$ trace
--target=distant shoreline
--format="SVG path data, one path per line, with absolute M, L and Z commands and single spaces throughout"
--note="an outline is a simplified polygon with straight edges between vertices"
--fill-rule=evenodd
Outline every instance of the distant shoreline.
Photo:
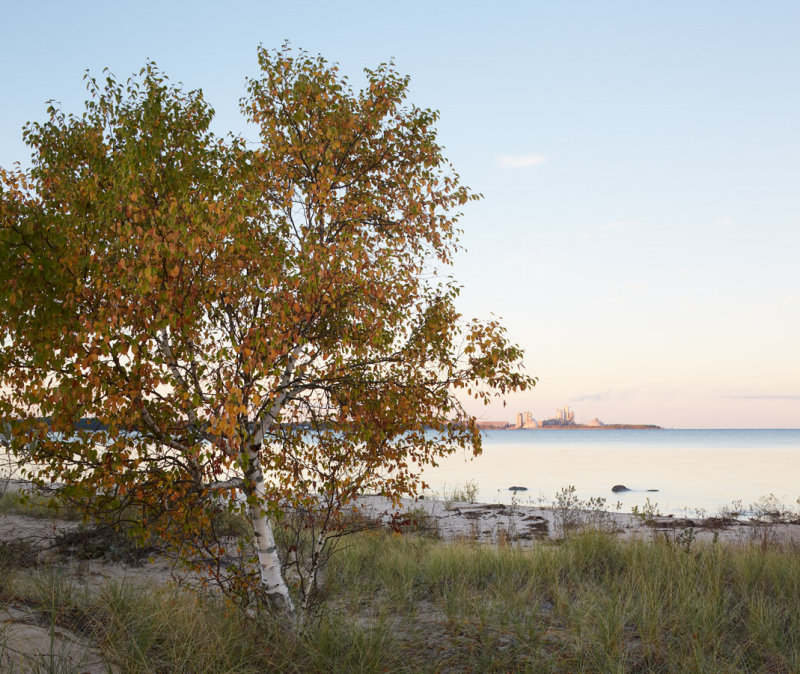
M 619 430 L 631 429 L 636 430 L 664 430 L 660 426 L 648 424 L 613 424 L 595 425 L 573 424 L 555 424 L 543 426 L 529 427 L 523 427 L 514 426 L 510 424 L 502 425 L 498 422 L 476 422 L 477 427 L 481 430 L 532 430 L 536 431 L 545 430 L 602 430 L 606 429 Z

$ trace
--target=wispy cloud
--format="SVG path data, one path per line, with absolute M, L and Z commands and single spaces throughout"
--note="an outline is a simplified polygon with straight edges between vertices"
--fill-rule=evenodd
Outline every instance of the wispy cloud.
M 733 217 L 729 216 L 721 216 L 714 219 L 713 224 L 718 227 L 722 227 L 724 228 L 729 227 L 733 225 L 735 221 Z
M 522 168 L 526 168 L 542 164 L 549 160 L 545 155 L 534 153 L 530 154 L 521 155 L 503 154 L 497 155 L 496 160 L 497 165 L 502 168 L 518 169 Z
M 800 400 L 800 394 L 761 394 L 759 395 L 738 395 L 728 396 L 729 399 L 748 400 Z

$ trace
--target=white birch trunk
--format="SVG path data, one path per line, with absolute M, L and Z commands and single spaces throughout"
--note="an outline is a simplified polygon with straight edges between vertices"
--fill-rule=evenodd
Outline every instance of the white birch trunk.
M 249 438 L 246 451 L 248 462 L 248 468 L 245 476 L 254 486 L 255 505 L 250 507 L 250 519 L 253 527 L 257 552 L 261 586 L 271 607 L 279 617 L 288 622 L 295 622 L 296 612 L 288 588 L 281 572 L 281 566 L 270 521 L 261 505 L 265 502 L 266 493 L 263 473 L 260 462 L 259 451 L 264 435 L 275 421 L 290 393 L 289 384 L 302 348 L 297 344 L 288 355 L 287 363 L 279 385 L 280 392 L 269 409 L 259 422 L 255 434 Z
M 247 478 L 253 481 L 256 503 L 250 507 L 249 513 L 254 532 L 261 586 L 271 607 L 279 617 L 289 622 L 295 622 L 295 609 L 286 583 L 282 575 L 280 562 L 269 517 L 261 506 L 265 497 L 264 480 L 257 451 L 251 449 L 248 453 L 250 462 Z

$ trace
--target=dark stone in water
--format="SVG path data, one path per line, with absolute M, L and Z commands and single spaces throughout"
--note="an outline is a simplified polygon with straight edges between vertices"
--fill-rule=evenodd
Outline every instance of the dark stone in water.
M 645 491 L 649 492 L 657 492 L 660 490 L 656 489 L 649 489 Z
M 630 489 L 623 485 L 614 485 L 611 490 L 616 493 L 620 492 L 624 492 L 631 491 Z
M 527 491 L 528 489 L 527 487 L 521 486 L 511 486 L 510 488 L 509 486 L 509 491 L 517 492 L 518 491 Z

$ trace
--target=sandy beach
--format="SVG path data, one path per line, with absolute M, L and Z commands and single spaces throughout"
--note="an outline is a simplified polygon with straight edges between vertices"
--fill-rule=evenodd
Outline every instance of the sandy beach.
M 404 499 L 397 509 L 387 499 L 377 496 L 363 496 L 355 502 L 354 522 L 363 522 L 365 527 L 380 528 L 435 537 L 445 545 L 449 542 L 464 541 L 480 545 L 527 548 L 546 545 L 591 530 L 601 530 L 626 539 L 654 540 L 688 546 L 700 541 L 715 541 L 733 545 L 779 543 L 793 545 L 800 543 L 800 520 L 769 522 L 740 517 L 681 518 L 585 509 L 460 502 L 440 499 Z M 23 575 L 39 573 L 40 569 L 57 568 L 61 582 L 68 582 L 75 592 L 100 593 L 109 583 L 157 586 L 175 582 L 192 585 L 197 579 L 174 570 L 168 558 L 158 553 L 133 563 L 103 559 L 78 558 L 58 544 L 58 538 L 78 528 L 78 522 L 14 513 L 0 514 L 0 544 L 26 550 L 31 557 Z M 92 640 L 63 627 L 53 632 L 42 621 L 41 612 L 24 600 L 9 596 L 0 609 L 0 619 L 4 626 L 5 649 L 0 659 L 0 665 L 14 663 L 26 667 L 39 661 L 44 653 L 55 648 L 65 662 L 82 665 L 82 672 L 116 671 Z M 16 491 L 26 488 L 25 482 L 9 483 L 8 488 Z
M 434 499 L 404 499 L 400 509 L 392 509 L 390 501 L 378 496 L 363 496 L 357 501 L 366 518 L 377 519 L 388 525 L 394 520 L 406 521 L 415 518 L 422 518 L 444 540 L 474 540 L 481 543 L 533 545 L 544 540 L 554 540 L 582 531 L 597 529 L 613 533 L 625 539 L 662 537 L 691 536 L 697 541 L 717 541 L 729 543 L 741 543 L 763 540 L 765 536 L 772 541 L 800 543 L 800 518 L 787 521 L 758 520 L 744 517 L 683 517 L 625 513 L 612 511 L 518 505 L 451 502 Z
M 600 530 L 628 539 L 644 539 L 667 536 L 690 535 L 697 541 L 716 541 L 728 543 L 742 543 L 766 539 L 770 541 L 800 543 L 800 513 L 771 513 L 760 518 L 722 515 L 700 517 L 661 515 L 657 510 L 635 514 L 618 511 L 553 505 L 547 507 L 516 504 L 479 503 L 431 498 L 402 499 L 398 507 L 393 507 L 390 500 L 376 495 L 362 495 L 351 506 L 360 519 L 374 526 L 385 526 L 401 532 L 414 530 L 437 536 L 444 541 L 474 541 L 479 543 L 530 546 L 539 542 L 556 540 L 582 531 Z M 48 548 L 57 534 L 78 527 L 76 522 L 29 517 L 19 514 L 0 514 L 0 541 L 29 540 L 38 548 Z M 10 492 L 28 489 L 29 483 L 12 479 L 6 487 Z

